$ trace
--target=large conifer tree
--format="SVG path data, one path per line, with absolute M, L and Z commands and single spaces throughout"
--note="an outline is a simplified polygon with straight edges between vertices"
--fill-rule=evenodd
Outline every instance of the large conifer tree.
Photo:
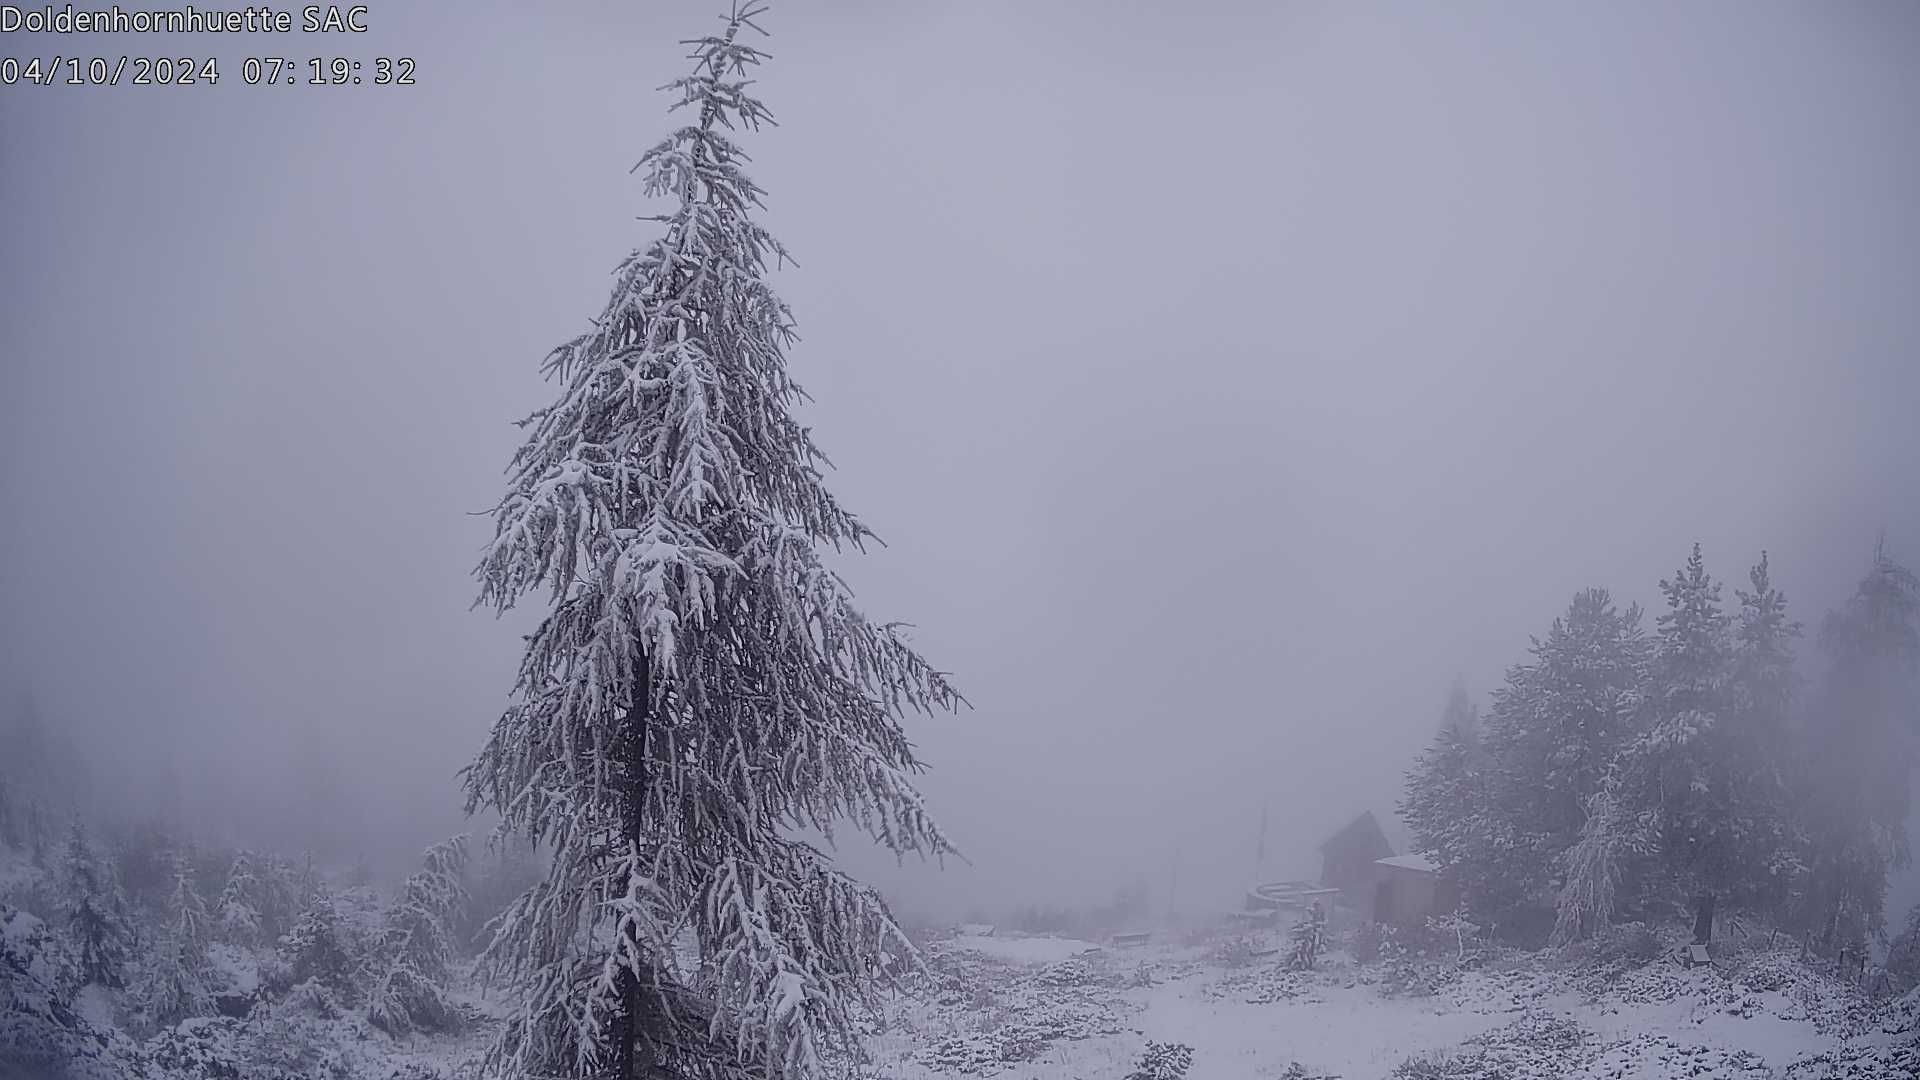
M 523 993 L 495 1057 L 504 1072 L 620 1076 L 812 1076 L 829 1048 L 850 1046 L 850 1021 L 880 951 L 910 949 L 880 898 L 795 834 L 848 820 L 897 853 L 949 851 L 909 780 L 920 767 L 899 722 L 906 711 L 953 708 L 958 695 L 891 627 L 866 620 L 818 548 L 859 547 L 870 534 L 821 484 L 825 460 L 791 410 L 803 395 L 785 368 L 791 317 L 764 277 L 785 251 L 751 216 L 762 201 L 732 134 L 770 119 L 745 77 L 765 56 L 740 38 L 760 9 L 730 15 L 723 32 L 693 41 L 693 72 L 667 86 L 687 121 L 641 157 L 647 195 L 670 200 L 659 236 L 620 264 L 611 296 L 592 329 L 555 349 L 544 365 L 559 395 L 524 422 L 531 434 L 513 459 L 493 541 L 478 567 L 482 601 L 504 610 L 531 591 L 547 589 L 549 612 L 528 640 L 512 702 L 465 778 L 470 810 L 488 809 L 551 853 L 550 872 L 505 911 L 487 961 Z
M 1534 640 L 1529 660 L 1510 669 L 1503 686 L 1493 692 L 1484 741 L 1491 773 L 1490 816 L 1505 823 L 1509 834 L 1502 863 L 1488 875 L 1523 897 L 1536 897 L 1559 886 L 1565 853 L 1579 840 L 1586 825 L 1588 800 L 1601 790 L 1621 747 L 1637 733 L 1650 656 L 1637 604 L 1620 610 L 1606 589 L 1590 588 L 1577 593 L 1563 616 L 1555 620 L 1545 638 Z
M 1774 915 L 1782 911 L 1795 883 L 1805 871 L 1806 837 L 1793 794 L 1798 765 L 1792 760 L 1791 715 L 1795 692 L 1794 641 L 1803 631 L 1789 616 L 1785 596 L 1771 581 L 1768 555 L 1764 552 L 1749 572 L 1750 590 L 1736 590 L 1740 606 L 1735 621 L 1732 672 L 1727 705 L 1740 726 L 1742 741 L 1734 748 L 1734 767 L 1744 782 L 1735 811 L 1742 825 L 1740 864 L 1745 868 L 1744 897 L 1736 897 Z
M 1673 883 L 1699 896 L 1723 894 L 1738 874 L 1740 826 L 1736 813 L 1746 779 L 1734 770 L 1743 734 L 1729 716 L 1728 689 L 1732 663 L 1731 620 L 1721 605 L 1721 586 L 1706 570 L 1700 545 L 1696 543 L 1681 570 L 1659 583 L 1669 609 L 1658 617 L 1645 729 L 1623 751 L 1619 765 L 1621 809 L 1644 820 Z
M 1819 641 L 1830 662 L 1826 680 L 1805 730 L 1806 781 L 1813 868 L 1807 927 L 1821 946 L 1857 945 L 1882 924 L 1888 870 L 1905 865 L 1909 857 L 1906 824 L 1910 809 L 1914 740 L 1920 721 L 1920 578 L 1888 554 L 1883 543 L 1876 549 L 1870 568 L 1844 606 L 1826 616 Z

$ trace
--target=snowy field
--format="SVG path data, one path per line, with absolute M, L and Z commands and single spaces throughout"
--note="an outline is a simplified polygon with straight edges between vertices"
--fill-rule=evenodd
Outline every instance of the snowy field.
M 1253 957 L 1278 942 L 1201 933 L 1182 941 L 1115 949 L 1070 939 L 953 937 L 929 945 L 932 973 L 889 1001 L 883 1028 L 870 1038 L 876 1076 L 904 1080 L 973 1075 L 1052 1080 L 1129 1077 L 1148 1042 L 1185 1044 L 1194 1050 L 1188 1080 L 1255 1080 L 1309 1077 L 1566 1077 L 1570 1080 L 1687 1077 L 1912 1077 L 1920 1067 L 1919 995 L 1873 1003 L 1854 988 L 1808 970 L 1786 950 L 1728 949 L 1712 968 L 1683 969 L 1668 960 L 1560 962 L 1516 952 L 1464 969 L 1449 959 L 1388 958 L 1361 965 L 1340 950 L 1328 954 L 1313 972 L 1286 971 L 1279 953 Z

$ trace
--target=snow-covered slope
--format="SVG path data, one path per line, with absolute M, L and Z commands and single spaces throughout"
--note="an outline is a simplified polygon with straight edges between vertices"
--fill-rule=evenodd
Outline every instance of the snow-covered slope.
M 1127 1076 L 1148 1042 L 1187 1044 L 1195 1050 L 1188 1080 L 1337 1076 L 1344 1080 L 1448 1078 L 1606 1080 L 1682 1077 L 1913 1078 L 1920 1065 L 1920 997 L 1874 1002 L 1854 988 L 1807 969 L 1789 952 L 1733 952 L 1716 968 L 1681 969 L 1665 959 L 1638 965 L 1565 964 L 1550 956 L 1502 955 L 1471 969 L 1398 957 L 1363 965 L 1334 952 L 1316 972 L 1293 972 L 1217 941 L 1079 952 L 1080 942 L 999 938 L 989 954 L 978 938 L 943 941 L 929 950 L 933 969 L 888 1004 L 885 1026 L 870 1039 L 877 1075 L 897 1080 L 1000 1075 L 1031 1080 Z

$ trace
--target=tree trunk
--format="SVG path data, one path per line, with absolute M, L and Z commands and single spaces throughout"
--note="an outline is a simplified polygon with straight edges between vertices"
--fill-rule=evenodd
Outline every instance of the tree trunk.
M 629 766 L 628 810 L 625 839 L 637 848 L 643 842 L 649 778 L 651 676 L 649 659 L 643 654 L 638 661 L 638 677 L 634 701 L 628 710 L 626 719 L 632 750 Z M 636 1080 L 640 1074 L 636 1069 L 635 1048 L 639 1037 L 640 983 L 633 971 L 622 972 L 622 1016 L 617 1028 L 619 1041 L 616 1077 L 620 1080 Z
M 1715 906 L 1715 893 L 1707 892 L 1696 897 L 1693 944 L 1710 944 Z

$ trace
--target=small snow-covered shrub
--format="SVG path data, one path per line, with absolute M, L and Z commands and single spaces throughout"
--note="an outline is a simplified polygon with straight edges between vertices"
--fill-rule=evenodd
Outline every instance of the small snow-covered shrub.
M 1403 1061 L 1391 1074 L 1392 1080 L 1549 1080 L 1563 1076 L 1594 1056 L 1587 1033 L 1573 1022 L 1561 1017 L 1531 1013 L 1514 1022 L 1468 1040 L 1459 1052 L 1424 1055 Z
M 340 1002 L 331 988 L 318 979 L 308 979 L 293 985 L 280 1004 L 283 1015 L 303 1015 L 325 1020 L 336 1019 L 344 1011 Z
M 285 978 L 291 985 L 317 980 L 336 993 L 351 992 L 353 970 L 352 953 L 341 927 L 331 898 L 323 891 L 318 893 L 280 944 L 279 953 L 286 966 Z
M 1192 1063 L 1194 1049 L 1186 1044 L 1174 1043 L 1160 1043 L 1149 1041 L 1127 1080 L 1183 1080 Z
M 1269 1004 L 1292 1000 L 1300 997 L 1307 992 L 1312 977 L 1304 972 L 1283 968 L 1269 968 L 1254 972 L 1229 975 L 1203 989 L 1203 994 L 1212 1000 L 1235 999 L 1251 1004 Z
M 1643 1033 L 1610 1045 L 1572 1075 L 1580 1080 L 1610 1080 L 1615 1077 L 1628 1076 L 1658 1080 L 1773 1080 L 1773 1075 L 1762 1059 L 1750 1051 L 1681 1044 L 1669 1036 Z
M 259 1021 L 250 1021 L 244 1026 L 248 1036 L 245 1043 L 246 1080 L 355 1080 L 356 1070 L 337 1042 L 333 1028 L 296 1013 L 277 1011 Z
M 240 1021 L 224 1017 L 198 1017 L 159 1031 L 142 1044 L 142 1053 L 154 1066 L 168 1074 L 207 1080 L 241 1080 L 248 1076 L 245 1047 L 248 1040 L 246 1029 Z
M 1425 997 L 1436 993 L 1459 976 L 1460 967 L 1451 944 L 1444 951 L 1445 959 L 1436 958 L 1438 936 L 1424 929 L 1391 927 L 1381 927 L 1378 932 L 1377 954 L 1379 970 L 1376 984 L 1382 994 L 1389 996 Z
M 1909 1040 L 1902 1043 L 1879 1045 L 1845 1045 L 1797 1059 L 1786 1066 L 1781 1080 L 1829 1080 L 1836 1077 L 1845 1080 L 1882 1080 L 1920 1076 L 1920 1040 Z
M 450 1080 L 449 1074 L 438 1068 L 414 1062 L 408 1062 L 397 1066 L 385 1076 L 382 1080 Z
M 1316 903 L 1309 909 L 1305 918 L 1289 932 L 1290 946 L 1289 965 L 1297 970 L 1313 970 L 1325 945 L 1326 924 L 1324 912 Z
M 1229 969 L 1237 969 L 1249 966 L 1255 962 L 1253 939 L 1245 935 L 1236 935 L 1214 943 L 1202 957 L 1208 963 Z
M 1740 962 L 1732 974 L 1748 991 L 1765 992 L 1783 990 L 1802 980 L 1807 974 L 1804 967 L 1791 952 L 1778 951 L 1751 955 Z
M 1098 980 L 1092 968 L 1087 961 L 1078 957 L 1072 957 L 1044 969 L 1037 979 L 1041 984 L 1054 987 L 1085 986 L 1095 984 Z
M 958 1034 L 939 1040 L 931 1045 L 919 1055 L 921 1064 L 932 1070 L 975 1076 L 994 1076 L 1006 1067 L 1001 1057 L 1002 1045 L 996 1034 L 971 1033 L 962 1035 Z
M 1370 964 L 1379 959 L 1383 937 L 1381 924 L 1373 922 L 1367 922 L 1356 928 L 1350 936 L 1347 945 L 1349 955 L 1359 964 Z
M 439 984 L 421 975 L 409 965 L 396 964 L 383 973 L 369 990 L 366 1011 L 369 1022 L 391 1034 L 404 1034 L 411 1031 L 441 1031 L 453 1029 L 460 1024 L 461 1016 Z

